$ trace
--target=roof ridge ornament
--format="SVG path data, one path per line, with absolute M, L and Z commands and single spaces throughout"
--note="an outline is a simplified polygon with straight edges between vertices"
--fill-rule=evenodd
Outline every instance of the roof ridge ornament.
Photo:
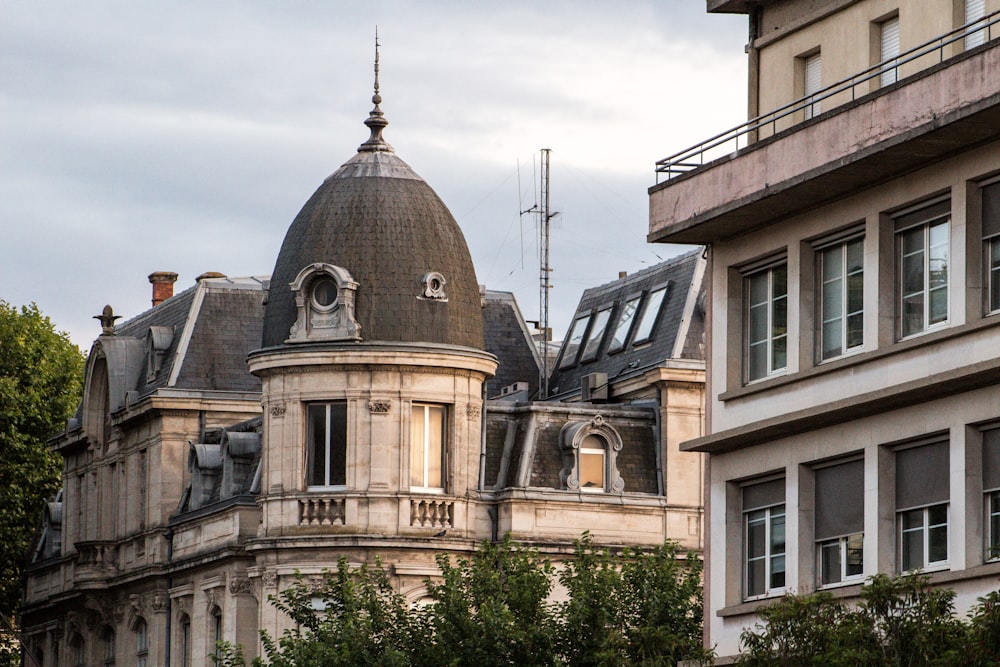
M 382 138 L 382 131 L 388 124 L 380 107 L 382 100 L 379 83 L 379 44 L 377 27 L 376 25 L 375 44 L 374 77 L 374 92 L 372 100 L 374 106 L 364 124 L 372 130 L 369 139 L 358 148 L 358 152 L 393 152 L 393 148 Z

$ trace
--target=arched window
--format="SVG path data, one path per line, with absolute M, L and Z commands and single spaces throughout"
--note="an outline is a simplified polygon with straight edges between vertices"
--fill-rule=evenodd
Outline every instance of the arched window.
M 71 658 L 73 667 L 85 667 L 86 663 L 86 658 L 85 643 L 83 637 L 78 633 L 74 633 L 69 642 Z
M 186 614 L 181 616 L 180 623 L 180 663 L 181 667 L 190 667 L 191 631 L 191 626 L 190 617 Z
M 144 619 L 138 618 L 134 625 L 134 634 L 136 653 L 136 663 L 137 667 L 147 667 L 148 653 L 148 634 L 147 625 Z
M 104 655 L 104 666 L 111 666 L 115 664 L 115 634 L 113 629 L 109 626 L 104 629 L 102 636 Z
M 592 493 L 623 493 L 624 483 L 617 469 L 617 455 L 623 446 L 622 439 L 616 430 L 607 423 L 601 415 L 596 415 L 588 422 L 569 422 L 562 428 L 560 439 L 563 461 L 560 477 L 563 488 L 568 490 Z
M 217 658 L 221 657 L 219 645 L 223 640 L 223 618 L 221 609 L 216 605 L 210 612 L 210 636 L 212 640 L 212 654 Z

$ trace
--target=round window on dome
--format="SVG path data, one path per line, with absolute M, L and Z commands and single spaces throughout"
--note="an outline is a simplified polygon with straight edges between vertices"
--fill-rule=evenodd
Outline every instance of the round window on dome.
M 328 277 L 321 277 L 313 283 L 312 294 L 312 300 L 317 309 L 324 310 L 328 310 L 337 304 L 338 288 L 336 281 Z

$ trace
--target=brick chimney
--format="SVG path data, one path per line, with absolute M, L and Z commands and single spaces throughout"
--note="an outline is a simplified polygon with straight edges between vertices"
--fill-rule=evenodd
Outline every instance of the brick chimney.
M 178 274 L 173 272 L 161 271 L 149 274 L 148 279 L 152 286 L 152 306 L 156 307 L 164 301 L 172 297 L 174 292 L 174 284 L 178 278 Z

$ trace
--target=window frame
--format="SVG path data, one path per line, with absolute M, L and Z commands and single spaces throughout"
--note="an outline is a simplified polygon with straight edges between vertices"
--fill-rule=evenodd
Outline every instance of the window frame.
M 993 178 L 979 184 L 980 208 L 980 225 L 983 253 L 983 280 L 984 292 L 983 296 L 984 312 L 986 316 L 1000 314 L 1000 178 Z M 991 193 L 996 192 L 996 204 L 988 204 L 987 189 Z M 991 214 L 997 218 L 992 224 L 987 220 Z M 995 206 L 997 210 L 987 210 Z M 992 230 L 987 229 L 992 226 Z
M 598 433 L 588 433 L 583 438 L 577 452 L 577 467 L 580 491 L 587 493 L 607 493 L 609 474 L 608 466 L 610 443 Z M 583 476 L 584 464 L 583 456 L 600 456 L 601 484 L 593 487 L 584 484 Z M 585 446 L 590 438 L 599 439 L 603 446 Z
M 785 501 L 781 503 L 742 511 L 743 540 L 742 559 L 744 601 L 751 601 L 784 594 L 787 588 L 787 506 Z M 764 554 L 752 558 L 749 553 L 750 541 L 751 515 L 762 515 L 765 530 L 764 537 Z M 751 561 L 764 560 L 764 586 L 762 593 L 751 593 L 750 588 Z M 780 516 L 785 536 L 781 553 L 772 551 L 776 520 Z M 779 586 L 772 586 L 774 573 L 773 564 L 778 557 L 782 559 L 786 580 Z
M 788 366 L 788 343 L 789 339 L 788 324 L 789 307 L 787 258 L 783 257 L 781 259 L 742 274 L 743 290 L 743 333 L 744 377 L 747 384 L 786 374 Z M 753 322 L 754 308 L 765 306 L 766 312 L 765 337 L 759 340 L 753 340 Z M 755 375 L 752 360 L 752 347 L 761 344 L 765 344 L 765 372 L 761 375 Z M 752 302 L 753 296 L 753 281 L 761 277 L 766 278 L 767 299 L 757 303 Z M 776 304 L 784 301 L 784 332 L 776 335 Z M 780 269 L 784 271 L 784 293 L 775 294 L 775 272 Z M 775 366 L 777 343 L 780 339 L 784 344 L 784 363 L 780 366 Z
M 863 582 L 865 577 L 864 570 L 864 532 L 861 532 L 829 539 L 816 541 L 817 575 L 817 588 L 824 589 L 838 587 Z M 831 546 L 837 546 L 839 565 L 838 580 L 827 580 L 826 560 L 823 551 Z M 861 552 L 860 570 L 852 574 L 848 572 L 850 561 L 850 555 L 852 551 Z M 858 541 L 852 546 L 854 540 Z
M 897 532 L 897 568 L 900 574 L 905 574 L 917 571 L 934 571 L 946 569 L 950 562 L 949 544 L 950 534 L 950 502 L 944 502 L 898 510 L 896 514 Z M 921 566 L 905 568 L 904 561 L 906 557 L 907 533 L 918 536 L 921 553 Z M 944 528 L 944 544 L 945 554 L 943 559 L 931 561 L 931 530 Z M 913 516 L 920 512 L 921 522 L 919 526 L 905 528 L 905 520 L 907 515 Z M 932 523 L 931 510 L 943 509 L 945 518 L 943 522 Z
M 136 663 L 137 667 L 147 667 L 149 654 L 148 643 L 148 625 L 144 618 L 139 617 L 133 625 L 133 632 L 135 637 L 136 651 Z
M 633 338 L 632 345 L 637 346 L 649 342 L 654 336 L 663 310 L 667 300 L 668 289 L 670 285 L 669 281 L 662 284 L 656 285 L 644 292 L 644 299 L 634 321 L 632 334 Z M 648 327 L 645 326 L 648 321 Z
M 817 257 L 816 266 L 816 319 L 818 323 L 816 330 L 816 354 L 818 363 L 823 363 L 862 352 L 864 348 L 865 304 L 864 291 L 865 264 L 864 260 L 865 240 L 864 229 L 851 231 L 845 236 L 815 246 L 814 251 Z M 841 320 L 839 352 L 826 354 L 826 323 L 834 319 L 827 316 L 826 309 L 828 303 L 825 285 L 839 279 L 840 284 L 839 295 L 841 307 L 837 319 Z M 840 252 L 839 262 L 840 276 L 835 279 L 828 279 L 826 272 L 826 255 L 836 250 Z M 860 281 L 861 298 L 860 309 L 850 310 L 851 278 L 856 276 Z M 854 317 L 860 317 L 860 340 L 855 344 L 850 346 L 849 321 Z M 860 246 L 860 269 L 855 271 L 850 271 L 850 246 Z
M 347 489 L 347 456 L 348 404 L 347 400 L 330 400 L 309 402 L 304 404 L 306 428 L 306 458 L 305 481 L 307 491 L 342 491 Z M 313 484 L 316 462 L 316 443 L 313 417 L 313 408 L 323 407 L 325 413 L 324 436 L 324 471 L 323 478 L 324 484 Z M 331 484 L 332 474 L 332 454 L 335 446 L 342 451 L 342 456 L 344 468 L 343 473 L 344 482 L 340 484 Z M 334 434 L 330 431 L 334 420 L 332 412 L 335 407 L 343 412 L 343 437 L 341 443 L 334 443 Z
M 822 113 L 822 100 L 813 101 L 817 93 L 823 89 L 822 80 L 822 53 L 819 47 L 810 52 L 799 57 L 802 64 L 801 77 L 803 98 L 809 98 L 803 108 L 804 120 L 809 120 Z
M 592 310 L 588 310 L 574 316 L 570 329 L 563 345 L 562 356 L 559 361 L 558 368 L 563 369 L 569 368 L 575 365 L 583 350 L 594 314 Z M 578 341 L 574 344 L 574 339 L 577 338 L 577 331 L 578 325 L 580 328 Z
M 1000 469 L 1000 424 L 993 423 L 981 429 L 982 460 L 980 469 L 982 477 L 984 558 L 985 562 L 993 562 L 1000 561 Z
M 904 340 L 946 327 L 950 324 L 951 306 L 952 268 L 951 235 L 952 229 L 951 198 L 946 196 L 926 201 L 892 215 L 895 259 L 894 269 L 896 321 L 895 325 L 897 340 Z M 921 277 L 921 286 L 919 290 L 906 292 L 906 259 L 918 251 L 907 252 L 905 247 L 907 234 L 920 231 Z M 921 297 L 921 325 L 913 330 L 907 329 L 906 304 L 907 300 L 917 296 Z M 935 286 L 932 278 L 933 248 L 943 246 L 945 266 L 943 284 Z M 936 290 L 944 291 L 944 318 L 932 322 L 932 293 Z M 932 239 L 932 229 L 944 226 L 944 243 L 934 243 Z
M 585 339 L 581 345 L 580 360 L 580 364 L 595 360 L 599 355 L 605 334 L 609 325 L 614 304 L 612 304 L 596 310 L 593 314 L 591 323 Z
M 636 315 L 641 311 L 645 294 L 640 292 L 627 297 L 620 303 L 622 304 L 617 314 L 615 325 L 612 331 L 607 353 L 609 355 L 622 352 L 629 346 L 631 334 L 637 320 Z M 635 303 L 634 307 L 629 312 L 629 304 Z M 616 339 L 621 341 L 620 346 L 615 346 Z M 622 338 L 618 338 L 619 331 L 623 333 Z
M 102 635 L 104 649 L 103 664 L 107 667 L 115 666 L 115 632 L 110 626 L 106 626 Z
M 446 493 L 448 477 L 449 425 L 450 410 L 446 404 L 423 402 L 412 402 L 410 413 L 410 490 L 418 493 L 442 494 Z M 429 484 L 430 478 L 430 465 L 427 453 L 427 442 L 431 433 L 431 423 L 430 414 L 432 410 L 439 410 L 441 414 L 440 453 L 440 486 L 433 486 Z M 419 444 L 421 449 L 422 473 L 420 477 L 422 484 L 414 484 L 414 465 L 415 447 Z M 422 438 L 418 443 L 415 437 L 414 411 L 419 409 L 423 410 L 423 431 Z

